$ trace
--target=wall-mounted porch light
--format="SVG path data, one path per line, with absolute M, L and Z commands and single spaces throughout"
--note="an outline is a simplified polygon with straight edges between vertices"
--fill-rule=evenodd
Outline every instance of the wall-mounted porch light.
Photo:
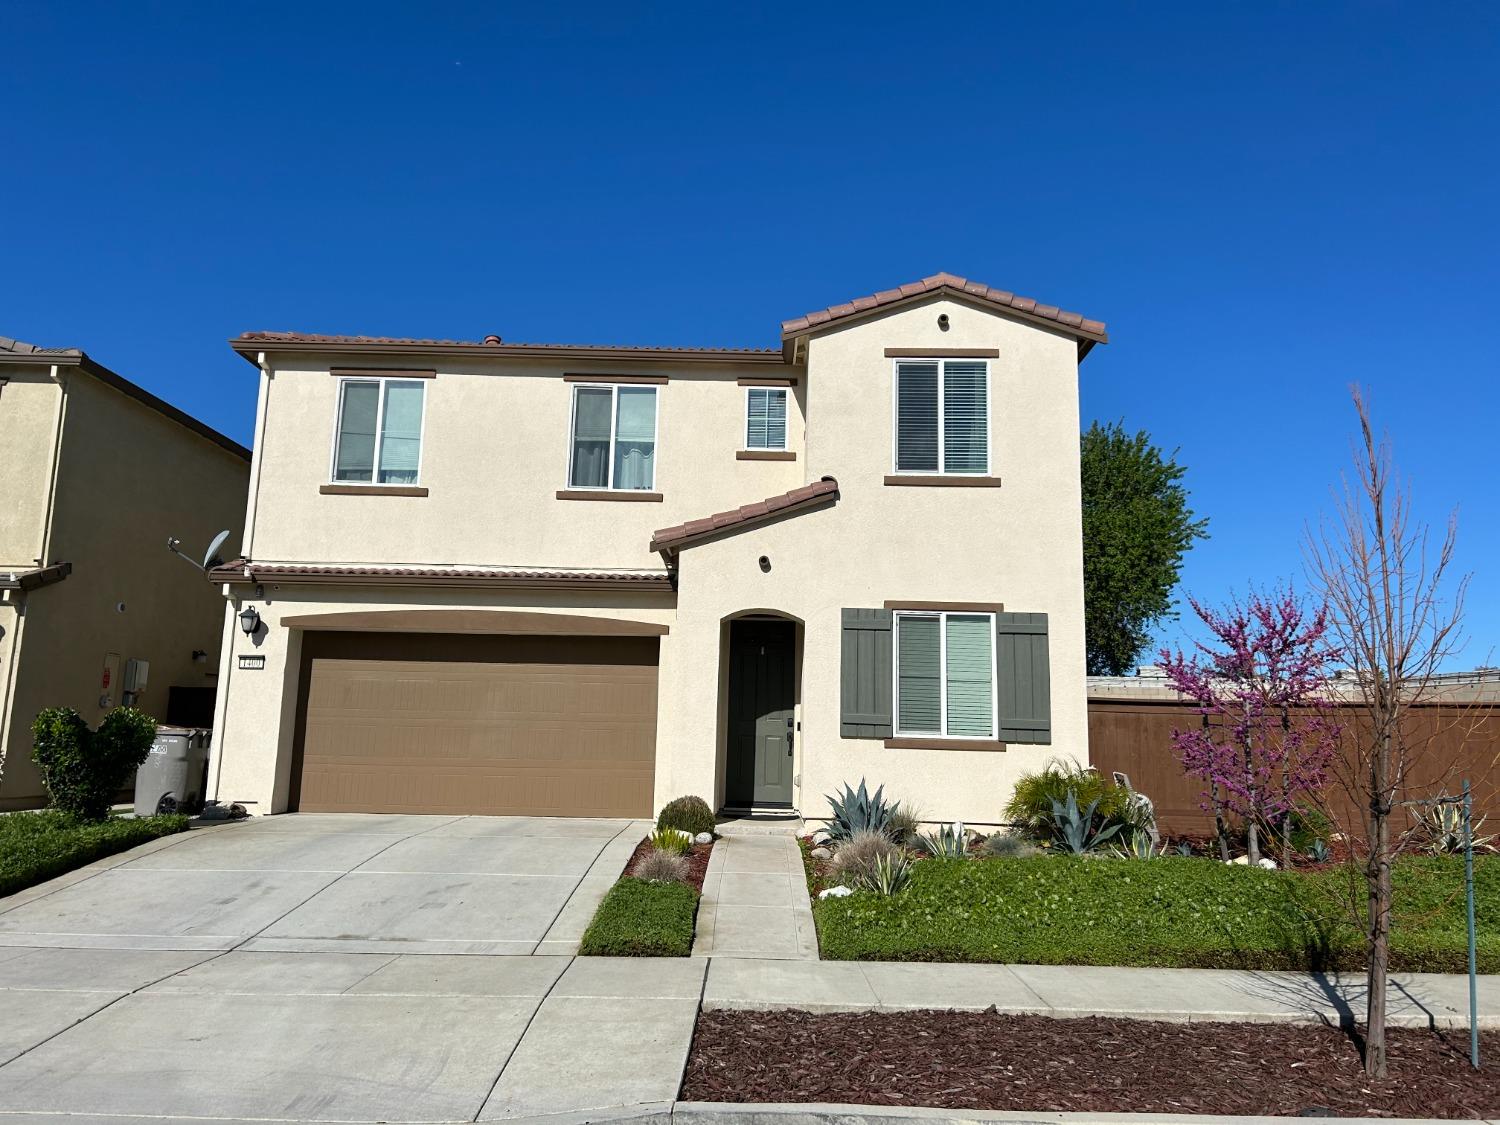
M 259 628 L 261 619 L 259 614 L 253 607 L 247 606 L 238 616 L 242 631 L 247 636 L 253 636 Z

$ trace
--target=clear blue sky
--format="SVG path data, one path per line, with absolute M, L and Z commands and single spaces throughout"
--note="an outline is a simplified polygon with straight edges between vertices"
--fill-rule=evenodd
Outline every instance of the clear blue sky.
M 1497 496 L 1496 300 L 1500 298 L 1500 18 L 1491 4 L 1288 4 L 696 6 L 69 4 L 0 0 L 0 129 L 6 156 L 0 182 L 0 333 L 47 345 L 75 345 L 242 441 L 251 439 L 255 374 L 223 341 L 247 328 L 580 342 L 771 345 L 781 318 L 946 269 L 1108 321 L 1114 342 L 1083 364 L 1084 418 L 1121 419 L 1180 449 L 1197 509 L 1211 518 L 1213 538 L 1192 552 L 1184 587 L 1207 598 L 1301 572 L 1299 537 L 1347 461 L 1349 380 L 1366 382 L 1428 516 L 1460 506 L 1462 564 L 1474 573 L 1465 664 L 1482 663 L 1500 641 L 1500 500 Z

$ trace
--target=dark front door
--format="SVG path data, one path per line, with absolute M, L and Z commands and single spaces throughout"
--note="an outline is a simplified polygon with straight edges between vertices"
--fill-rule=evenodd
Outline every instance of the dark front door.
M 795 624 L 788 621 L 737 620 L 730 623 L 729 717 L 726 781 L 726 804 L 732 808 L 791 807 L 793 791 L 795 672 Z

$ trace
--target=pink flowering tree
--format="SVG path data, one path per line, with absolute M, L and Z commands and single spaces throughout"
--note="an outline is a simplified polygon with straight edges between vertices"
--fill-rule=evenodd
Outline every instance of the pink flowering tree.
M 1328 705 L 1334 652 L 1329 643 L 1326 608 L 1308 609 L 1289 587 L 1266 595 L 1252 592 L 1244 602 L 1235 601 L 1218 611 L 1188 599 L 1213 640 L 1195 643 L 1192 655 L 1163 649 L 1159 658 L 1174 689 L 1196 701 L 1203 722 L 1195 729 L 1173 731 L 1173 744 L 1187 771 L 1206 781 L 1205 809 L 1215 814 L 1222 855 L 1228 858 L 1225 816 L 1240 817 L 1247 827 L 1249 862 L 1260 862 L 1260 830 L 1285 821 L 1300 800 L 1313 797 L 1326 785 L 1341 731 Z

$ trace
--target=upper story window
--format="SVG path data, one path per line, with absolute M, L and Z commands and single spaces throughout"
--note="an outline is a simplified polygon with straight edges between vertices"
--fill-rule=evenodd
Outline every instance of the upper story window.
M 747 391 L 747 418 L 745 448 L 749 450 L 786 450 L 786 405 L 787 391 L 783 388 L 763 388 L 749 387 Z
M 332 479 L 336 482 L 413 485 L 418 481 L 424 408 L 424 382 L 420 380 L 384 379 L 341 379 Z
M 916 612 L 895 614 L 896 682 L 896 733 L 973 738 L 994 738 L 996 725 L 995 664 L 995 619 L 992 613 L 964 612 Z
M 571 489 L 654 490 L 658 389 L 654 386 L 618 385 L 576 385 L 574 391 L 570 461 L 568 482 Z
M 989 470 L 989 398 L 988 365 L 984 360 L 934 360 L 896 361 L 895 370 L 895 472 L 985 475 Z

